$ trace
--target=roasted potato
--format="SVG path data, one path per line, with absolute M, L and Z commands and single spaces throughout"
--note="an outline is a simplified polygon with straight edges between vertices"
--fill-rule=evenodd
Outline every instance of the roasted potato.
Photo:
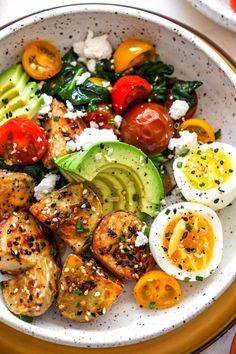
M 48 149 L 43 158 L 43 163 L 46 168 L 50 169 L 54 166 L 52 160 L 65 155 L 68 154 L 68 150 L 66 148 L 66 142 L 72 139 L 77 135 L 80 135 L 83 129 L 86 127 L 84 122 L 80 118 L 74 119 L 68 119 L 63 116 L 69 111 L 64 104 L 55 99 L 54 99 L 52 103 L 52 110 L 51 115 L 45 122 L 44 127 L 49 144 Z
M 34 266 L 37 262 L 39 257 L 44 256 L 49 256 L 53 252 L 54 246 L 50 244 L 48 240 L 45 236 L 46 232 L 36 219 L 33 216 L 27 212 L 14 212 L 14 214 L 6 220 L 3 220 L 0 224 L 0 271 L 10 274 L 17 274 Z
M 45 257 L 38 258 L 37 264 L 30 269 L 12 279 L 2 282 L 3 290 L 2 290 L 5 303 L 8 309 L 15 314 L 20 315 L 25 315 L 34 317 L 39 316 L 46 312 L 51 305 L 57 292 L 57 287 L 60 274 L 60 269 L 55 261 L 52 257 Z
M 54 232 L 68 244 L 73 249 L 75 253 L 80 253 L 88 246 L 90 237 L 94 230 L 102 214 L 102 207 L 100 201 L 92 190 L 82 183 L 70 184 L 50 194 L 37 203 L 33 204 L 30 209 L 31 213 L 40 221 Z
M 130 280 L 134 279 L 137 280 L 144 273 L 149 270 L 154 266 L 155 262 L 151 254 L 150 253 L 148 245 L 146 245 L 139 247 L 135 247 L 135 240 L 138 235 L 137 232 L 142 230 L 143 224 L 134 214 L 123 211 L 117 211 L 106 215 L 101 221 L 95 231 L 91 248 L 96 258 L 116 276 Z
M 27 209 L 30 205 L 30 200 L 33 195 L 35 183 L 33 178 L 25 173 L 11 172 L 4 170 L 0 170 L 0 221 L 7 218 L 15 211 Z
M 82 258 L 71 253 L 68 257 L 64 265 L 59 286 L 59 293 L 57 303 L 59 309 L 63 317 L 80 322 L 88 322 L 93 320 L 99 316 L 106 313 L 122 292 L 123 286 L 121 282 L 116 279 L 111 278 L 99 267 L 98 267 L 93 259 L 87 260 L 82 260 Z

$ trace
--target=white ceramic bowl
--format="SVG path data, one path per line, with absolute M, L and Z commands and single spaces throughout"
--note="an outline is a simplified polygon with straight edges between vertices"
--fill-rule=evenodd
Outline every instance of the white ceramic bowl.
M 218 24 L 226 28 L 236 32 L 236 14 L 232 9 L 229 4 L 229 0 L 186 0 L 189 2 L 198 10 Z
M 24 45 L 27 41 L 37 38 L 44 38 L 52 41 L 59 47 L 62 52 L 70 48 L 73 42 L 85 38 L 88 29 L 92 29 L 96 34 L 107 33 L 112 44 L 115 48 L 121 40 L 132 37 L 144 39 L 156 44 L 157 49 L 164 61 L 175 65 L 175 75 L 184 79 L 196 79 L 204 81 L 204 86 L 198 90 L 200 98 L 197 116 L 206 117 L 216 129 L 221 128 L 224 141 L 236 146 L 235 103 L 235 94 L 236 80 L 235 73 L 217 53 L 201 39 L 187 30 L 168 20 L 147 12 L 125 7 L 110 5 L 81 5 L 63 7 L 46 11 L 27 17 L 8 26 L 0 32 L 0 48 L 1 56 L 0 71 L 20 60 Z M 235 215 L 236 211 L 236 203 L 219 213 L 224 229 L 224 246 L 222 262 L 217 272 L 206 280 L 200 283 L 183 285 L 183 299 L 178 306 L 165 310 L 153 311 L 142 309 L 136 304 L 132 295 L 133 284 L 127 284 L 123 295 L 107 314 L 92 323 L 80 324 L 62 319 L 54 306 L 42 317 L 34 320 L 33 324 L 29 324 L 22 321 L 9 312 L 0 297 L 0 320 L 9 325 L 19 330 L 40 338 L 59 343 L 75 346 L 105 347 L 123 345 L 138 342 L 158 336 L 179 326 L 192 318 L 205 309 L 222 294 L 232 282 L 236 274 L 236 239 L 235 235 L 236 223 Z

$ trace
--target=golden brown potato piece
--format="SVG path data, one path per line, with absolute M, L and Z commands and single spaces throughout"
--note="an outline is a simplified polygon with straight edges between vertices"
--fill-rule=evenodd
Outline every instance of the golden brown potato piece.
M 31 317 L 39 316 L 46 312 L 51 305 L 57 292 L 57 287 L 60 274 L 60 269 L 55 261 L 52 257 L 41 257 L 35 266 L 10 280 L 2 282 L 3 290 L 3 298 L 8 309 L 15 314 L 20 315 L 33 316 Z
M 46 168 L 50 169 L 54 166 L 52 160 L 54 159 L 68 154 L 68 150 L 66 148 L 66 142 L 72 139 L 77 135 L 80 135 L 83 129 L 86 127 L 84 122 L 80 118 L 74 119 L 62 118 L 68 111 L 66 107 L 63 103 L 58 101 L 55 98 L 52 103 L 52 115 L 45 123 L 44 127 L 49 144 L 48 149 L 46 153 L 43 158 L 43 162 Z
M 77 253 L 81 253 L 89 244 L 89 239 L 102 215 L 102 207 L 100 201 L 92 190 L 82 183 L 78 183 L 76 184 L 70 184 L 50 194 L 37 203 L 33 204 L 30 209 L 31 213 L 40 221 L 54 232 L 61 238 Z
M 33 178 L 25 173 L 11 172 L 4 170 L 0 170 L 0 221 L 4 219 L 9 217 L 14 211 L 21 209 L 27 209 L 30 205 L 30 200 L 33 195 L 35 183 Z
M 25 270 L 34 266 L 38 260 L 39 256 L 43 255 L 47 256 L 54 252 L 54 247 L 49 242 L 45 236 L 45 231 L 39 223 L 32 215 L 27 212 L 15 212 L 12 216 L 0 223 L 0 271 L 10 274 L 18 274 Z
M 123 286 L 121 282 L 116 279 L 111 278 L 99 267 L 98 267 L 93 259 L 84 262 L 81 257 L 71 254 L 68 257 L 64 265 L 59 286 L 59 293 L 57 303 L 59 309 L 62 315 L 66 318 L 80 322 L 88 322 L 93 320 L 99 316 L 106 313 L 122 292 Z
M 144 272 L 151 270 L 155 263 L 155 261 L 150 253 L 148 245 L 146 245 L 139 247 L 135 247 L 135 240 L 137 236 L 137 232 L 142 230 L 143 224 L 134 214 L 123 211 L 117 211 L 106 215 L 99 224 L 94 233 L 92 245 L 92 250 L 96 258 L 116 276 L 130 280 L 134 279 L 137 280 Z

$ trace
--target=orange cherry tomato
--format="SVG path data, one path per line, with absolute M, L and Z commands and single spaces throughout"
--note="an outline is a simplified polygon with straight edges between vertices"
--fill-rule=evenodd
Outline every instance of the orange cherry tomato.
M 206 143 L 215 141 L 215 135 L 213 130 L 210 124 L 204 120 L 200 118 L 193 118 L 183 122 L 180 127 L 181 130 L 187 130 L 191 132 L 195 132 L 197 134 L 198 138 L 198 142 L 202 143 Z
M 138 304 L 146 308 L 155 309 L 162 309 L 170 307 L 176 304 L 180 301 L 181 297 L 181 288 L 179 284 L 175 278 L 169 275 L 162 271 L 157 270 L 153 270 L 144 274 L 137 282 L 134 288 L 134 296 Z
M 37 80 L 46 80 L 54 76 L 61 70 L 62 64 L 60 53 L 54 45 L 49 42 L 45 40 L 36 40 L 29 43 L 26 47 L 22 58 L 22 62 L 24 69 L 29 76 Z
M 230 5 L 232 8 L 235 13 L 236 11 L 236 0 L 230 0 Z
M 150 43 L 140 40 L 133 39 L 129 39 L 121 43 L 116 50 L 114 54 L 114 64 L 115 72 L 123 71 L 136 65 L 144 62 L 147 60 L 155 54 L 155 48 Z
M 155 154 L 163 151 L 167 148 L 169 141 L 174 135 L 174 130 L 173 123 L 168 113 L 167 109 L 163 106 L 156 103 L 140 103 L 142 104 L 137 104 L 126 111 L 123 118 L 120 130 L 121 134 L 121 140 L 127 143 L 135 146 L 139 148 L 147 154 Z
M 135 101 L 146 98 L 150 94 L 152 90 L 152 85 L 150 85 L 148 81 L 137 75 L 128 75 L 120 78 L 115 84 L 112 89 L 111 97 L 114 110 L 116 114 L 119 114 L 125 110 L 129 104 Z

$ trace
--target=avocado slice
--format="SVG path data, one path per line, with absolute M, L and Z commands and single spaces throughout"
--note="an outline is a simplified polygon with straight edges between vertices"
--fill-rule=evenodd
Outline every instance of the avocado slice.
M 26 106 L 30 100 L 30 98 L 35 96 L 35 93 L 38 89 L 38 84 L 35 82 L 29 82 L 25 87 L 21 95 L 19 95 L 13 98 L 5 105 L 0 109 L 0 120 L 7 118 L 9 118 L 8 113 L 14 111 L 14 110 L 23 106 Z
M 131 190 L 127 185 L 125 197 L 126 203 L 122 203 L 122 209 L 126 209 L 128 198 L 131 204 L 131 195 L 135 191 L 138 196 L 138 200 L 128 210 L 136 211 L 137 204 L 139 210 L 153 217 L 156 216 L 159 210 L 160 202 L 164 195 L 162 181 L 157 169 L 149 158 L 140 150 L 133 146 L 120 142 L 107 142 L 100 144 L 94 144 L 86 151 L 73 153 L 62 157 L 55 160 L 55 163 L 65 177 L 69 175 L 72 180 L 76 174 L 82 180 L 93 183 L 97 179 L 105 176 L 109 189 L 112 187 L 113 192 L 120 193 L 120 185 L 118 189 L 114 180 L 106 176 L 111 176 L 111 170 L 116 174 L 122 170 L 131 182 Z M 124 184 L 127 184 L 127 178 L 122 178 L 122 172 L 120 176 Z M 113 208 L 119 207 L 114 203 Z M 102 194 L 101 188 L 99 193 Z
M 29 77 L 24 71 L 23 73 L 20 78 L 20 79 L 16 85 L 16 86 L 4 92 L 0 97 L 0 108 L 7 104 L 13 97 L 21 95 L 29 79 Z
M 112 192 L 109 187 L 104 181 L 97 177 L 92 181 L 94 182 L 89 182 L 88 184 L 91 188 L 97 195 L 102 205 L 103 209 L 103 215 L 107 215 L 106 214 L 115 210 L 114 202 L 112 200 L 113 197 Z
M 8 69 L 2 73 L 0 75 L 0 95 L 1 95 L 11 88 L 16 86 L 19 81 L 22 74 L 23 73 L 22 66 L 21 64 L 17 64 L 13 66 L 12 66 Z

